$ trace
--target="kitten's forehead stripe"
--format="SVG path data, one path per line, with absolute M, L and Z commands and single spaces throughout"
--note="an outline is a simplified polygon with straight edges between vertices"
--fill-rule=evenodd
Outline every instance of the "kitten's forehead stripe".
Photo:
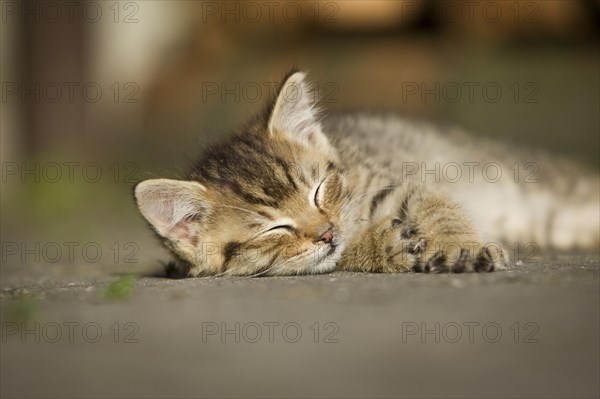
M 252 204 L 278 207 L 281 202 L 293 194 L 298 188 L 289 165 L 283 158 L 273 153 L 272 149 L 262 140 L 255 136 L 249 135 L 238 136 L 229 146 L 217 147 L 208 153 L 206 158 L 195 168 L 194 174 L 198 179 L 207 181 L 221 187 L 227 187 L 237 196 Z
M 311 176 L 314 181 L 318 180 L 319 171 L 318 168 L 314 167 L 311 167 Z
M 276 157 L 275 160 L 277 162 L 278 166 L 282 168 L 289 183 L 295 191 L 296 189 L 297 191 L 297 186 L 293 179 L 292 174 L 291 176 L 289 165 L 283 159 Z
M 255 213 L 257 213 L 261 216 L 262 216 L 270 220 L 274 220 L 272 216 L 267 213 L 263 211 L 260 211 L 260 210 Z
M 308 181 L 304 173 L 304 170 L 299 166 L 295 164 L 294 165 L 293 170 L 294 176 L 297 176 L 301 183 L 306 186 L 311 188 L 311 183 L 309 182 Z

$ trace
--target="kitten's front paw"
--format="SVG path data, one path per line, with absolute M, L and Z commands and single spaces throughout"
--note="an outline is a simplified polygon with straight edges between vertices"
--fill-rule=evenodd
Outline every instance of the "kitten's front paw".
M 409 269 L 415 272 L 438 273 L 490 272 L 505 269 L 508 259 L 506 251 L 497 243 L 484 244 L 473 238 L 474 234 L 461 234 L 445 235 L 441 237 L 429 237 L 421 235 L 418 228 L 404 225 L 397 219 L 393 219 L 390 224 L 390 234 L 395 237 L 396 244 L 385 248 L 388 255 L 393 255 L 388 258 L 392 268 L 403 270 Z
M 486 246 L 478 243 L 466 243 L 461 246 L 459 253 L 452 250 L 448 250 L 440 249 L 428 256 L 426 255 L 416 268 L 412 269 L 417 272 L 434 273 L 441 273 L 490 272 L 506 269 L 507 259 L 505 251 L 495 244 Z M 456 243 L 451 243 L 452 246 L 458 248 Z

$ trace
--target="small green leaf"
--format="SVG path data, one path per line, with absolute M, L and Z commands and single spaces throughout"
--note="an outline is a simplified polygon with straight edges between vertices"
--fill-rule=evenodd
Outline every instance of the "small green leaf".
M 117 280 L 113 282 L 105 289 L 104 294 L 104 298 L 111 300 L 123 300 L 128 298 L 133 295 L 135 281 L 137 276 L 133 274 L 126 274 L 121 277 Z

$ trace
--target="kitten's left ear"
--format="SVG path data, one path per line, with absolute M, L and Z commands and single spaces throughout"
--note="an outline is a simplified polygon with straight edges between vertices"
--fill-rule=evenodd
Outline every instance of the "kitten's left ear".
M 283 134 L 289 138 L 312 146 L 329 145 L 327 138 L 322 132 L 314 97 L 315 93 L 311 89 L 310 85 L 306 80 L 306 74 L 302 72 L 295 72 L 288 77 L 280 88 L 278 95 L 268 120 L 268 130 L 271 135 Z

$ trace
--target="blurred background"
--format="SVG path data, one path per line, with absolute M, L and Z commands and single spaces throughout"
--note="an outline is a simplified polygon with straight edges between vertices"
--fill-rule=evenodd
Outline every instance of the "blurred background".
M 599 62 L 600 2 L 580 0 L 510 1 L 423 1 L 419 0 L 227 2 L 203 1 L 115 1 L 48 2 L 44 1 L 2 1 L 1 60 L 2 97 L 1 120 L 2 193 L 1 197 L 2 275 L 4 281 L 27 281 L 31 272 L 95 275 L 160 267 L 159 260 L 166 257 L 136 211 L 132 198 L 133 183 L 151 177 L 176 177 L 205 145 L 222 137 L 261 109 L 283 76 L 293 65 L 309 72 L 327 111 L 353 110 L 384 111 L 462 126 L 473 133 L 574 158 L 591 169 L 599 170 Z
M 598 254 L 551 254 L 541 262 L 524 262 L 504 273 L 452 275 L 334 273 L 327 275 L 261 279 L 225 278 L 184 279 L 138 278 L 161 270 L 168 256 L 136 210 L 131 190 L 136 182 L 153 177 L 177 178 L 197 154 L 210 143 L 219 140 L 263 108 L 283 76 L 293 65 L 309 72 L 326 110 L 388 112 L 462 127 L 478 135 L 575 159 L 591 171 L 599 171 L 600 59 L 600 0 L 514 0 L 226 1 L 56 1 L 0 0 L 0 148 L 1 164 L 0 199 L 0 396 L 5 397 L 395 397 L 598 397 L 599 349 Z M 222 331 L 269 322 L 280 325 L 273 343 L 266 327 L 259 342 Z M 281 326 L 294 322 L 305 333 L 298 343 L 281 337 Z M 465 326 L 457 343 L 452 327 L 478 324 L 474 341 Z M 205 340 L 205 323 L 222 330 Z M 405 336 L 405 326 L 420 327 L 421 335 Z M 67 325 L 78 324 L 72 341 Z

